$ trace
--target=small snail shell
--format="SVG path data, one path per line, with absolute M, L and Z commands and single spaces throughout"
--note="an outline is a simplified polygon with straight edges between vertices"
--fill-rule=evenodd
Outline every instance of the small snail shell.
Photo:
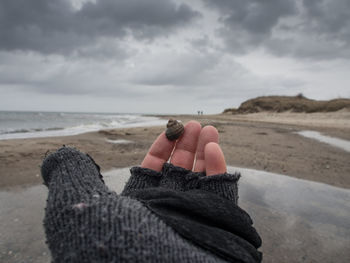
M 167 124 L 166 135 L 167 138 L 172 141 L 177 139 L 182 135 L 184 131 L 184 127 L 182 123 L 177 121 L 178 120 L 170 119 Z

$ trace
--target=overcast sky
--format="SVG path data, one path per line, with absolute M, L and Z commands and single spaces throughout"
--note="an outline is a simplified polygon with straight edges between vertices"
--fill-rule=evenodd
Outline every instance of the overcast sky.
M 238 107 L 244 100 L 263 95 L 295 95 L 299 93 L 314 99 L 330 99 L 340 97 L 350 97 L 350 0 L 186 0 L 0 0 L 0 110 L 78 111 L 99 112 L 164 113 L 196 113 L 198 109 L 208 113 L 218 113 L 229 107 Z

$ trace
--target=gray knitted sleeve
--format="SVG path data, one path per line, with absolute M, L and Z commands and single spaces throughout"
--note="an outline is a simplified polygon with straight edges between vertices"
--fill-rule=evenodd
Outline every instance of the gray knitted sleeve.
M 131 169 L 131 176 L 121 196 L 109 190 L 104 183 L 98 166 L 91 157 L 72 148 L 64 147 L 45 158 L 41 169 L 44 183 L 48 188 L 48 195 L 44 221 L 47 243 L 50 250 L 53 262 L 197 262 L 228 262 L 218 256 L 184 238 L 140 202 L 128 196 L 130 192 L 139 189 L 144 189 L 161 186 L 161 187 L 180 191 L 185 191 L 189 189 L 198 189 L 214 193 L 237 203 L 237 182 L 239 175 L 226 174 L 209 177 L 202 173 L 195 173 L 166 163 L 161 173 L 148 169 L 137 167 Z

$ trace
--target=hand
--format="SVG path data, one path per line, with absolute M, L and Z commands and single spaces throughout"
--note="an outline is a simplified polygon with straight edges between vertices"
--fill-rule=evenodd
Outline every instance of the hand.
M 173 165 L 182 167 L 195 172 L 206 172 L 207 175 L 221 174 L 226 172 L 226 165 L 223 153 L 218 143 L 218 131 L 212 126 L 207 126 L 202 129 L 200 123 L 195 121 L 191 121 L 186 124 L 184 133 L 176 143 L 167 139 L 164 132 L 160 134 L 153 144 L 142 162 L 141 167 L 151 169 L 157 171 L 161 171 L 164 163 L 171 157 L 170 161 Z

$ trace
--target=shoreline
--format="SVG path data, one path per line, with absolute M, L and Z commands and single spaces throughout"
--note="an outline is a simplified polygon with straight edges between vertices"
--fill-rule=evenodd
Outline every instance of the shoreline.
M 85 121 L 78 123 L 72 123 L 72 119 L 66 123 L 57 126 L 50 124 L 44 128 L 29 128 L 31 127 L 23 128 L 10 128 L 4 132 L 0 130 L 0 141 L 3 140 L 39 138 L 57 137 L 61 137 L 79 135 L 91 132 L 97 132 L 103 129 L 110 129 L 127 128 L 165 125 L 165 120 L 154 116 L 136 115 L 137 114 L 132 115 L 135 119 L 130 119 L 126 121 L 121 119 L 114 120 L 103 118 L 86 121 L 86 117 L 90 113 L 82 114 L 80 115 L 85 117 Z M 125 118 L 129 118 L 131 114 L 125 115 L 127 114 L 108 114 L 100 116 L 116 116 Z M 61 116 L 62 113 L 54 113 L 48 112 L 47 114 L 58 114 Z M 50 116 L 44 116 L 47 118 Z
M 229 115 L 225 114 L 213 115 L 175 115 L 170 116 L 179 119 L 185 123 L 192 119 L 199 121 L 203 125 L 213 125 L 218 129 L 220 136 L 220 142 L 228 165 L 267 171 L 318 182 L 344 188 L 350 188 L 350 153 L 318 141 L 300 136 L 296 132 L 304 130 L 311 130 L 350 141 L 350 111 L 341 111 L 334 113 L 315 113 L 309 114 L 281 113 L 275 114 L 271 113 L 242 115 Z M 144 127 L 103 130 L 70 136 L 0 140 L 0 190 L 18 186 L 41 184 L 40 165 L 46 153 L 54 151 L 64 145 L 74 147 L 92 156 L 103 172 L 115 168 L 128 167 L 140 164 L 150 146 L 159 133 L 164 130 L 164 126 L 144 126 Z M 168 119 L 170 115 L 151 115 L 164 119 Z

